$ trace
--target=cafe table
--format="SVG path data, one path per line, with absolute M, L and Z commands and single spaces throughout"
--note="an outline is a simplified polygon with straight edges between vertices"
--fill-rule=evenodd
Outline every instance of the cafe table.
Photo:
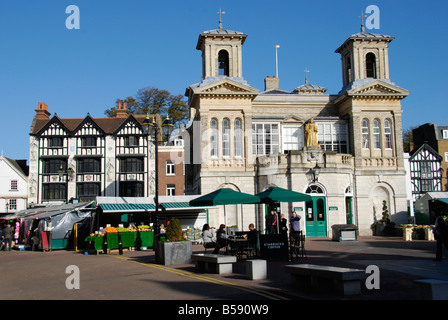
M 230 236 L 228 240 L 229 251 L 231 255 L 235 255 L 239 258 L 241 258 L 247 249 L 248 245 L 248 240 L 244 238 L 232 236 Z

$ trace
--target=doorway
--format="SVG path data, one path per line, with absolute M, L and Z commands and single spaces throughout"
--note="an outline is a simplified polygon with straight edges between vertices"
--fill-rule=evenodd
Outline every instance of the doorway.
M 325 197 L 314 196 L 311 201 L 307 201 L 305 206 L 306 214 L 306 233 L 307 237 L 327 237 L 326 208 L 326 204 Z

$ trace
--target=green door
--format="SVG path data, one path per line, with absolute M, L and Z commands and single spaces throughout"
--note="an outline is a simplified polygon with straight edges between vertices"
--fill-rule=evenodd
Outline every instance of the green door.
M 353 220 L 352 205 L 352 197 L 346 197 L 346 207 L 346 223 L 349 224 L 353 224 Z
M 326 212 L 325 197 L 313 197 L 312 201 L 306 201 L 306 233 L 307 237 L 326 237 L 327 235 Z

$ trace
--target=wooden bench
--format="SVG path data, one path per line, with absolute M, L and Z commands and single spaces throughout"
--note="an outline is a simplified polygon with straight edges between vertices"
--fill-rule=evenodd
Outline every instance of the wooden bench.
M 292 286 L 296 288 L 303 289 L 311 288 L 319 292 L 332 292 L 341 295 L 355 295 L 361 293 L 361 280 L 365 275 L 365 271 L 359 269 L 345 268 L 326 266 L 307 264 L 299 264 L 295 265 L 285 265 L 285 271 L 291 274 L 291 278 Z
M 218 273 L 216 274 L 233 273 L 233 263 L 237 262 L 237 258 L 234 256 L 228 256 L 216 254 L 210 254 L 200 253 L 198 254 L 192 254 L 191 258 L 195 265 L 196 272 L 207 273 Z

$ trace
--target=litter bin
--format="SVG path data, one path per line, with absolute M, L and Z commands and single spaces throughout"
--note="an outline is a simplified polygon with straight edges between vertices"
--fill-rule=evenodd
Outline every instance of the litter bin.
M 332 238 L 333 241 L 356 241 L 357 239 L 358 226 L 351 224 L 342 224 L 340 225 L 333 225 L 332 228 L 333 237 Z

